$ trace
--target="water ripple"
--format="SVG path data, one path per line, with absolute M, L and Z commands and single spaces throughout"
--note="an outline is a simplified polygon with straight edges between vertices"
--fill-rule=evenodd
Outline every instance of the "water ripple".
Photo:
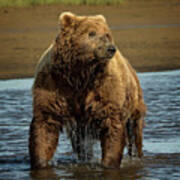
M 146 120 L 146 126 L 144 130 L 144 152 L 145 156 L 143 160 L 143 164 L 138 161 L 129 161 L 127 157 L 124 158 L 121 170 L 116 171 L 100 169 L 94 164 L 90 166 L 87 163 L 86 165 L 78 164 L 72 152 L 70 142 L 65 134 L 60 135 L 60 145 L 58 148 L 54 159 L 57 165 L 59 164 L 53 172 L 48 171 L 40 173 L 40 175 L 35 174 L 36 178 L 46 175 L 50 178 L 55 179 L 79 179 L 88 180 L 88 178 L 96 180 L 101 178 L 108 179 L 118 179 L 121 177 L 125 179 L 180 179 L 180 170 L 178 167 L 180 164 L 180 96 L 180 71 L 169 71 L 171 72 L 149 73 L 138 73 L 144 92 L 144 96 L 148 109 Z M 29 125 L 32 118 L 32 106 L 31 87 L 34 79 L 24 79 L 22 80 L 16 80 L 0 81 L 0 163 L 0 179 L 33 179 L 34 175 L 30 173 L 29 166 L 28 143 L 28 139 Z M 97 143 L 94 147 L 94 153 L 99 161 L 101 156 L 100 151 L 100 145 Z

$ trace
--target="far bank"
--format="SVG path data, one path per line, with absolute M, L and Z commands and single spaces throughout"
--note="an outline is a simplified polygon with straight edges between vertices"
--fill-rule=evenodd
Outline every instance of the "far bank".
M 112 32 L 117 45 L 122 53 L 130 62 L 136 70 L 141 72 L 152 71 L 160 71 L 176 69 L 180 69 L 180 25 L 177 24 L 180 22 L 180 3 L 178 0 L 170 1 L 166 0 L 146 1 L 136 0 L 132 1 L 129 0 L 117 6 L 76 6 L 58 5 L 27 7 L 22 8 L 18 7 L 14 8 L 0 8 L 0 75 L 0 79 L 5 79 L 31 77 L 33 76 L 36 63 L 43 52 L 53 40 L 58 32 L 58 25 L 57 20 L 60 13 L 64 11 L 71 11 L 80 15 L 102 14 L 106 17 L 109 24 L 112 29 Z

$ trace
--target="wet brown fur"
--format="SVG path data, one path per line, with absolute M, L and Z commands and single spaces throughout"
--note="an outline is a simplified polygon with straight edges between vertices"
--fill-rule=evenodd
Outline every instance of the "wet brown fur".
M 66 127 L 72 142 L 73 150 L 78 154 L 79 159 L 86 149 L 83 145 L 86 133 L 92 137 L 101 141 L 102 153 L 102 165 L 106 167 L 119 167 L 122 159 L 124 147 L 127 144 L 126 139 L 128 139 L 129 147 L 129 154 L 131 155 L 132 138 L 135 137 L 135 143 L 139 157 L 142 157 L 142 131 L 144 122 L 144 118 L 146 110 L 139 81 L 134 70 L 125 58 L 117 50 L 114 56 L 107 61 L 99 63 L 89 50 L 86 54 L 86 49 L 81 49 L 78 44 L 83 33 L 87 33 L 92 26 L 97 29 L 100 34 L 106 33 L 110 36 L 108 42 L 114 43 L 104 17 L 101 16 L 81 17 L 69 14 L 61 19 L 61 30 L 55 41 L 41 58 L 36 70 L 34 86 L 33 87 L 33 119 L 30 128 L 29 150 L 30 154 L 32 168 L 44 168 L 48 167 L 48 161 L 52 158 L 58 144 L 59 132 L 61 132 L 63 127 Z M 74 17 L 68 19 L 69 15 Z M 82 42 L 87 40 L 82 38 Z M 86 60 L 91 58 L 91 62 Z

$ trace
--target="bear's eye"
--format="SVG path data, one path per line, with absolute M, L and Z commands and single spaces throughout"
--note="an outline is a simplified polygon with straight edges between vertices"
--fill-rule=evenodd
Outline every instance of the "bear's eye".
M 95 31 L 91 31 L 90 33 L 89 31 L 89 37 L 93 37 L 96 36 L 96 32 Z
M 110 41 L 111 37 L 109 33 L 108 33 L 106 33 L 106 39 L 107 37 Z

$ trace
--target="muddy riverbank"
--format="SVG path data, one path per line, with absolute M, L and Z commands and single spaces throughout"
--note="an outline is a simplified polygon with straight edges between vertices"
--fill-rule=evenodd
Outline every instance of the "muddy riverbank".
M 176 69 L 180 69 L 180 0 L 175 0 L 171 1 L 167 0 L 154 0 L 150 1 L 136 0 L 126 0 L 123 4 L 116 6 L 69 6 L 59 5 L 27 7 L 1 8 L 0 11 L 0 79 L 32 77 L 34 73 L 35 66 L 40 56 L 43 52 L 54 39 L 58 31 L 57 19 L 59 14 L 64 11 L 71 11 L 78 14 L 83 15 L 103 14 L 106 17 L 109 24 L 112 29 L 115 41 L 123 55 L 128 58 L 131 64 L 135 67 L 137 71 L 154 71 Z

